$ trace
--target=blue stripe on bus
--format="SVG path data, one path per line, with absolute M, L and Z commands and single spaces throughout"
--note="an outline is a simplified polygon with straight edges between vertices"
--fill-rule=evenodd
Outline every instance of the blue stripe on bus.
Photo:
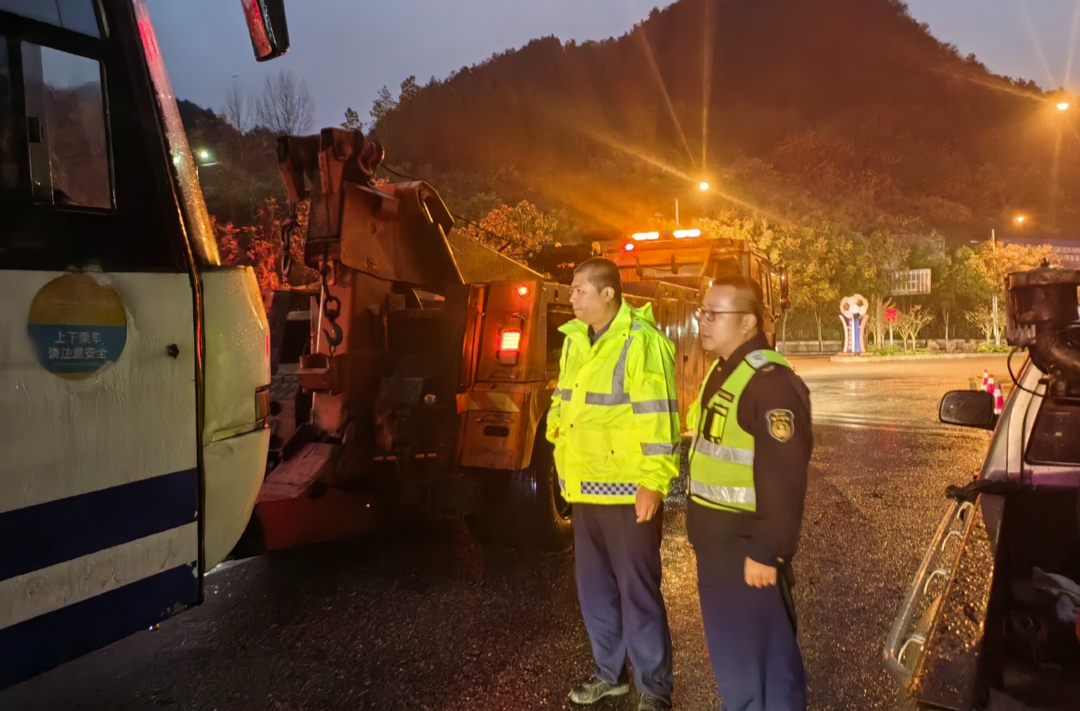
M 180 566 L 58 610 L 0 630 L 0 689 L 27 679 L 148 627 L 197 602 L 198 582 L 193 566 Z
M 7 512 L 0 515 L 0 541 L 6 542 L 0 551 L 0 580 L 4 580 L 184 525 L 196 520 L 198 505 L 198 470 L 190 469 Z

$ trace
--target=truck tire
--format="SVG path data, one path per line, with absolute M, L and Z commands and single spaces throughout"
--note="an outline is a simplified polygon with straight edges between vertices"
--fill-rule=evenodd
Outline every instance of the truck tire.
M 515 471 L 483 470 L 480 474 L 483 482 L 481 512 L 467 517 L 466 522 L 472 535 L 486 545 L 547 552 L 562 552 L 568 550 L 572 543 L 571 506 L 562 498 L 554 463 L 552 446 L 544 436 L 545 427 L 542 421 L 537 432 L 529 467 Z

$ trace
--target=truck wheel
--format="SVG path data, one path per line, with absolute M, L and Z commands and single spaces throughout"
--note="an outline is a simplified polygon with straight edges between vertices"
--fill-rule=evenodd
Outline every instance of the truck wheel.
M 554 464 L 552 445 L 544 437 L 544 426 L 542 422 L 537 433 L 529 468 L 510 472 L 486 470 L 481 473 L 483 484 L 482 512 L 467 517 L 466 522 L 471 532 L 478 540 L 487 545 L 537 551 L 560 552 L 568 550 L 572 544 L 571 507 L 562 497 Z

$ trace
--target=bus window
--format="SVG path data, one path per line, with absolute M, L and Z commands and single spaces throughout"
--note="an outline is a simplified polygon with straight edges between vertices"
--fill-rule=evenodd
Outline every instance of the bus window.
M 32 151 L 32 170 L 36 200 L 52 202 L 58 206 L 75 206 L 107 209 L 113 206 L 100 64 L 95 60 L 25 42 L 22 48 L 27 87 L 28 124 Z
M 100 36 L 93 0 L 0 0 L 0 10 L 7 11 L 31 19 L 50 24 L 94 37 Z
M 12 92 L 12 77 L 7 39 L 0 34 L 0 188 L 7 189 L 15 189 L 18 184 L 18 163 L 16 159 L 16 128 Z
M 120 48 L 126 42 L 139 49 L 140 31 L 122 2 L 103 5 L 96 0 L 84 0 L 96 23 L 113 29 L 94 38 L 73 29 L 77 0 L 28 1 L 0 0 L 0 22 L 6 55 L 0 69 L 0 212 L 0 269 L 52 271 L 91 267 L 105 271 L 187 270 L 185 230 L 177 214 L 171 161 L 161 159 L 166 147 L 142 57 Z M 101 7 L 116 8 L 112 15 L 97 15 Z M 181 155 L 187 144 L 170 140 Z M 15 125 L 12 133 L 4 123 Z

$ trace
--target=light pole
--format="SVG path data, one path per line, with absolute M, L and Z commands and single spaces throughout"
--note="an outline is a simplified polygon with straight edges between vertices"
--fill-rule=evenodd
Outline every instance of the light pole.
M 997 286 L 995 286 L 992 298 L 993 327 L 995 346 L 1000 346 L 1000 332 L 998 318 L 999 309 L 998 302 Z M 991 230 L 991 252 L 996 254 L 996 233 L 994 227 Z M 1027 219 L 1025 215 L 1021 214 L 1013 218 L 1017 225 L 1022 227 Z M 994 265 L 996 269 L 996 259 Z M 1064 107 L 1068 108 L 1067 103 Z
M 995 285 L 992 298 L 992 303 L 993 323 L 995 346 L 1000 346 L 1000 336 L 998 322 L 998 301 L 997 286 Z M 991 228 L 991 237 L 992 253 L 996 253 L 996 238 L 995 229 Z
M 679 211 L 679 200 L 676 196 L 675 201 L 675 217 L 676 227 L 680 226 Z M 710 184 L 706 181 L 701 181 L 698 186 L 699 190 L 702 192 L 707 192 L 710 188 Z

